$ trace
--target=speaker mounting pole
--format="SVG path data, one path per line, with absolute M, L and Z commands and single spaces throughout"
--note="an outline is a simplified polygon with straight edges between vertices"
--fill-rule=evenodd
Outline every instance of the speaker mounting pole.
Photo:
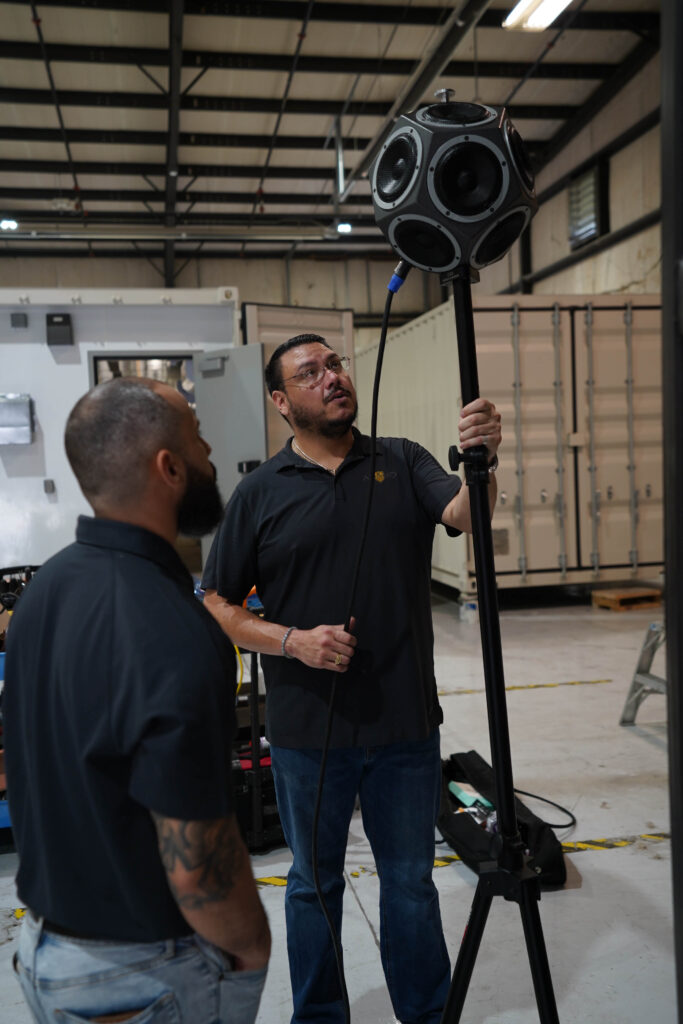
M 441 1024 L 455 1024 L 459 1022 L 487 918 L 494 896 L 500 896 L 519 904 L 524 933 L 541 1024 L 560 1024 L 558 1016 L 538 907 L 540 886 L 537 875 L 529 866 L 516 818 L 499 617 L 496 592 L 491 523 L 487 488 L 489 484 L 488 450 L 482 445 L 460 452 L 454 445 L 449 451 L 449 462 L 454 471 L 463 463 L 470 496 L 481 634 L 492 764 L 495 778 L 499 832 L 492 837 L 491 861 L 482 866 L 467 926 L 457 960 Z M 479 279 L 478 272 L 464 264 L 440 276 L 442 285 L 452 284 L 463 405 L 479 397 L 471 282 Z
M 453 102 L 449 90 L 443 90 L 442 100 L 399 118 L 376 160 L 371 182 L 375 220 L 398 256 L 412 266 L 439 274 L 442 285 L 452 284 L 463 404 L 479 398 L 471 286 L 479 277 L 478 270 L 503 258 L 525 229 L 538 206 L 532 168 L 522 140 L 505 110 L 483 104 Z M 541 1024 L 559 1024 L 538 908 L 540 886 L 523 846 L 516 819 L 488 496 L 488 452 L 484 445 L 461 452 L 453 446 L 449 454 L 451 469 L 464 464 L 470 500 L 491 749 L 496 792 L 499 831 L 492 839 L 490 861 L 481 868 L 470 917 L 455 968 L 441 1024 L 458 1024 L 493 897 L 497 895 L 519 904 Z

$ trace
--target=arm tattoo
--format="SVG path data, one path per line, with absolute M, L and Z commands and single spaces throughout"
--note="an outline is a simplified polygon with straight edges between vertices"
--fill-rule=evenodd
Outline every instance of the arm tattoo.
M 225 899 L 235 885 L 235 877 L 243 858 L 243 849 L 239 835 L 232 824 L 222 819 L 206 821 L 176 822 L 155 814 L 153 816 L 157 830 L 161 859 L 169 879 L 169 884 L 180 907 L 188 909 L 201 909 L 205 904 Z M 198 872 L 197 891 L 191 894 L 179 894 L 171 879 L 171 875 L 179 865 L 187 872 Z

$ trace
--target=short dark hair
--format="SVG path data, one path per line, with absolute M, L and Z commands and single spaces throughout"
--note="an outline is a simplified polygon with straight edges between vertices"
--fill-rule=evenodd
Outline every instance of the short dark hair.
M 124 504 L 142 495 L 146 482 L 149 462 L 161 448 L 182 451 L 182 412 L 157 391 L 158 383 L 148 378 L 119 377 L 96 386 L 78 401 L 69 415 L 65 430 L 65 450 L 72 469 L 85 496 L 93 507 L 100 503 Z
M 265 369 L 265 380 L 270 396 L 276 390 L 282 390 L 283 384 L 281 373 L 281 357 L 292 348 L 307 344 L 319 343 L 326 347 L 331 348 L 323 337 L 313 333 L 304 333 L 291 338 L 276 348 L 271 357 Z

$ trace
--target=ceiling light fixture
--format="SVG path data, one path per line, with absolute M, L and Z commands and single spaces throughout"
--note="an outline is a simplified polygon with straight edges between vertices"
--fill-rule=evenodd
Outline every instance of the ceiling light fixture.
M 17 230 L 18 226 L 18 221 L 11 219 L 2 219 L 0 222 L 0 230 L 7 231 L 12 231 Z
M 322 240 L 325 236 L 323 227 L 316 225 L 295 225 L 291 227 L 284 225 L 261 226 L 241 225 L 209 225 L 192 227 L 184 226 L 166 227 L 125 225 L 117 226 L 112 224 L 102 225 L 71 223 L 67 226 L 23 222 L 15 239 L 35 239 L 55 241 L 77 241 L 85 238 L 90 241 L 134 241 L 217 242 L 240 241 L 266 242 L 313 241 Z
M 339 234 L 350 234 L 352 231 L 352 227 L 351 223 L 347 222 L 338 222 L 336 225 L 336 229 Z
M 506 29 L 517 29 L 529 31 L 541 31 L 549 27 L 564 9 L 569 6 L 572 0 L 520 0 L 502 23 L 502 27 Z

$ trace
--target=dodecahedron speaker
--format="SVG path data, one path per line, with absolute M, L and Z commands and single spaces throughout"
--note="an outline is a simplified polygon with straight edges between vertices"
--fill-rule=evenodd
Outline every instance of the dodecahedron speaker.
M 504 109 L 473 103 L 437 102 L 398 119 L 374 165 L 371 177 L 372 195 L 376 222 L 398 255 L 417 268 L 442 274 L 466 265 L 478 270 L 502 258 L 518 238 L 537 209 L 533 171 L 523 142 Z

